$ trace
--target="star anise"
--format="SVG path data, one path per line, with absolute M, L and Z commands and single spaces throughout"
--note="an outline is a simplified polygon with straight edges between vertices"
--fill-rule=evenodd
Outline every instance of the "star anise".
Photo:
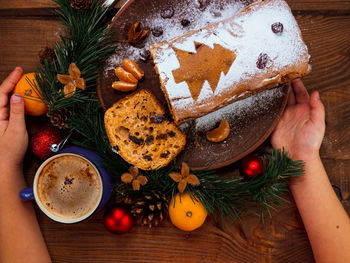
M 183 193 L 187 186 L 187 184 L 190 184 L 195 186 L 200 185 L 200 182 L 197 176 L 190 174 L 190 169 L 188 165 L 184 162 L 182 164 L 181 173 L 170 173 L 169 175 L 175 182 L 179 183 L 177 188 L 181 192 L 179 193 Z
M 63 91 L 65 98 L 69 98 L 73 96 L 75 93 L 77 88 L 84 90 L 86 89 L 86 84 L 84 79 L 80 77 L 81 73 L 75 63 L 71 63 L 68 70 L 69 75 L 67 75 L 57 74 L 57 78 L 59 82 L 65 85 Z
M 141 29 L 140 26 L 140 22 L 135 22 L 131 27 L 128 32 L 128 42 L 135 43 L 140 41 L 144 38 L 145 38 L 149 31 L 150 30 Z
M 129 169 L 129 173 L 126 173 L 122 174 L 121 178 L 122 182 L 127 183 L 125 184 L 132 183 L 133 190 L 137 191 L 138 190 L 139 190 L 141 185 L 145 185 L 148 181 L 146 177 L 142 175 L 139 174 L 139 170 L 137 167 L 133 166 L 132 165 Z

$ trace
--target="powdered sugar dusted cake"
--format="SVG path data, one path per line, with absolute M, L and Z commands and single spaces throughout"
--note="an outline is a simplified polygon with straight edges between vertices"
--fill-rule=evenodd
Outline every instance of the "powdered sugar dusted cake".
M 302 39 L 301 33 L 296 21 L 287 3 L 282 0 L 268 0 L 253 3 L 236 15 L 223 21 L 209 25 L 199 30 L 189 32 L 182 36 L 166 41 L 152 45 L 150 49 L 155 63 L 156 70 L 159 75 L 162 89 L 166 97 L 175 122 L 179 124 L 202 116 L 233 102 L 298 77 L 306 75 L 310 70 L 308 49 Z

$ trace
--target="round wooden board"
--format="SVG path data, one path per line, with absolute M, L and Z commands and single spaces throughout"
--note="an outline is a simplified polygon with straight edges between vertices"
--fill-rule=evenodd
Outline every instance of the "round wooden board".
M 206 129 L 198 130 L 194 121 L 185 130 L 187 137 L 187 143 L 183 153 L 177 158 L 184 158 L 192 169 L 217 169 L 235 162 L 256 149 L 266 140 L 273 130 L 285 108 L 287 101 L 289 85 L 285 84 L 271 90 L 267 90 L 235 103 L 231 107 L 232 114 L 228 117 L 231 129 L 229 137 L 221 143 L 213 143 L 206 140 L 205 135 Z M 136 1 L 130 0 L 121 8 L 113 20 L 111 31 L 115 33 L 120 41 L 115 57 L 109 60 L 109 65 L 101 74 L 98 85 L 98 95 L 102 106 L 106 109 L 110 107 L 117 101 L 129 94 L 119 92 L 111 88 L 112 83 L 117 80 L 114 71 L 114 67 L 119 66 L 118 62 L 125 58 L 130 58 L 130 50 L 134 50 L 134 59 L 145 72 L 145 77 L 139 84 L 138 89 L 150 89 L 167 109 L 167 104 L 160 87 L 159 79 L 154 69 L 153 60 L 142 61 L 138 53 L 144 51 L 148 44 L 147 41 L 153 42 L 157 40 L 154 36 L 150 36 L 137 47 L 131 46 L 127 41 L 127 32 L 131 25 L 137 21 L 141 22 L 142 27 L 151 29 L 150 18 L 165 8 L 171 6 L 186 6 L 186 8 L 176 8 L 173 18 L 165 20 L 170 29 L 178 24 L 182 18 L 193 16 L 193 6 L 197 2 L 184 0 L 179 1 L 163 0 L 142 0 Z M 224 9 L 219 6 L 230 5 L 236 5 L 238 1 L 230 0 L 224 0 L 213 4 L 218 7 L 217 13 Z M 243 3 L 240 0 L 239 5 L 248 5 L 249 1 Z M 191 21 L 191 26 L 185 30 L 194 29 L 190 27 L 197 21 Z M 216 117 L 210 128 L 218 122 Z M 163 28 L 165 36 L 167 28 Z M 205 16 L 199 18 L 205 20 Z

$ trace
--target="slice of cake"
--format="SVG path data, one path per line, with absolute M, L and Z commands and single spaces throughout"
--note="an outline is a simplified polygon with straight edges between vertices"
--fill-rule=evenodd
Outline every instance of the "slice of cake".
M 231 103 L 298 77 L 302 77 L 310 72 L 308 48 L 303 41 L 301 33 L 296 21 L 287 3 L 282 0 L 267 0 L 256 2 L 250 5 L 235 16 L 218 23 L 211 24 L 199 30 L 189 32 L 182 36 L 166 41 L 152 45 L 150 49 L 155 63 L 155 68 L 160 77 L 161 86 L 169 105 L 174 120 L 178 124 L 200 117 Z
M 149 170 L 164 167 L 181 152 L 185 145 L 186 141 L 186 137 L 177 127 L 174 123 L 166 119 L 165 115 L 165 111 L 154 95 L 149 90 L 141 90 L 130 95 L 119 101 L 106 111 L 104 118 L 107 135 L 112 146 L 116 148 L 119 155 L 126 161 L 144 170 Z

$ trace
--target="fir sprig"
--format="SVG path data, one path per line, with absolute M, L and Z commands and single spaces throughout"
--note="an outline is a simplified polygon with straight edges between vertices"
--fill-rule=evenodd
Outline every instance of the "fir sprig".
M 53 5 L 62 23 L 61 25 L 66 31 L 60 36 L 60 40 L 52 45 L 55 53 L 55 59 L 51 61 L 44 60 L 44 64 L 38 68 L 36 78 L 38 85 L 37 91 L 42 96 L 50 111 L 55 111 L 64 108 L 72 108 L 74 117 L 75 109 L 80 107 L 79 105 L 95 100 L 96 90 L 96 80 L 99 75 L 99 71 L 109 56 L 115 52 L 115 42 L 112 35 L 109 31 L 106 14 L 109 8 L 103 5 L 100 0 L 94 0 L 90 9 L 84 10 L 76 10 L 71 7 L 70 1 L 62 0 L 55 0 Z M 63 85 L 57 81 L 57 74 L 67 74 L 69 65 L 73 62 L 76 63 L 81 72 L 81 77 L 85 79 L 87 91 L 77 91 L 75 95 L 70 98 L 65 98 L 62 91 Z
M 82 108 L 76 109 L 76 114 L 70 118 L 67 124 L 73 129 L 77 135 L 73 139 L 74 144 L 94 151 L 103 158 L 103 166 L 105 166 L 115 178 L 117 182 L 120 182 L 120 176 L 127 170 L 129 165 L 113 151 L 107 136 L 104 123 L 104 114 L 103 110 L 96 100 L 88 103 Z
M 213 173 L 208 172 L 197 176 L 202 184 L 198 187 L 189 186 L 188 191 L 195 194 L 201 201 L 209 213 L 215 216 L 219 214 L 223 220 L 223 216 L 229 216 L 233 221 L 239 219 L 242 213 L 249 211 L 259 210 L 262 221 L 266 213 L 271 217 L 271 209 L 275 210 L 279 206 L 287 202 L 285 195 L 289 190 L 288 186 L 290 177 L 303 176 L 304 172 L 303 168 L 305 164 L 301 161 L 295 161 L 288 157 L 288 154 L 283 150 L 273 150 L 271 154 L 263 157 L 263 160 L 265 173 L 250 179 L 247 179 L 242 176 L 236 178 L 224 179 Z

